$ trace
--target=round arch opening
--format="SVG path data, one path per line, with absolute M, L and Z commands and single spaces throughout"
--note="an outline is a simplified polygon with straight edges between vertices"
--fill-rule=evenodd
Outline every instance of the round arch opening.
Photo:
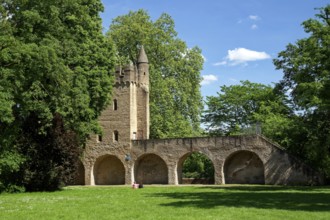
M 188 153 L 181 157 L 178 163 L 177 169 L 178 179 L 178 183 L 181 184 L 214 184 L 214 166 L 211 160 L 205 155 L 199 152 L 191 152 L 193 153 Z
M 142 156 L 136 161 L 135 166 L 135 181 L 140 184 L 168 184 L 168 170 L 167 166 L 165 162 L 162 158 L 157 155 L 153 154 L 147 154 Z
M 225 182 L 227 184 L 265 184 L 264 171 L 264 167 L 263 163 L 257 154 L 253 152 L 247 151 L 239 151 L 234 153 L 227 158 L 225 162 L 224 168 Z
M 125 184 L 125 168 L 123 164 L 116 156 L 110 155 L 106 155 L 97 159 L 95 163 L 94 168 L 93 170 L 94 174 L 95 185 L 120 185 Z

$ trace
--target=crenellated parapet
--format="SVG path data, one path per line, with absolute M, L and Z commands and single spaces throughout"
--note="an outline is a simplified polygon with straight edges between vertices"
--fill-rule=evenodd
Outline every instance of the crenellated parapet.
M 134 65 L 132 61 L 128 64 L 123 66 L 117 66 L 115 72 L 115 84 L 117 85 L 126 84 L 126 82 L 134 83 L 144 88 L 145 88 L 149 86 L 149 66 L 148 59 L 143 46 L 142 46 L 140 50 L 138 59 L 137 60 L 137 65 Z
M 115 72 L 115 82 L 116 84 L 119 83 L 121 84 L 127 82 L 138 82 L 137 69 L 137 67 L 132 63 L 129 64 L 124 66 L 117 66 Z

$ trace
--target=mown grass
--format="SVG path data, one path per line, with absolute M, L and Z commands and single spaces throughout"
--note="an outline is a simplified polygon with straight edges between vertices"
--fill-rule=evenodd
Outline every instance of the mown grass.
M 330 187 L 294 187 L 272 186 L 229 186 L 147 186 L 142 189 L 133 190 L 129 186 L 111 187 L 68 187 L 61 191 L 45 193 L 0 194 L 0 219 L 80 219 L 94 219 L 98 220 L 105 219 L 188 219 L 269 219 L 330 219 Z

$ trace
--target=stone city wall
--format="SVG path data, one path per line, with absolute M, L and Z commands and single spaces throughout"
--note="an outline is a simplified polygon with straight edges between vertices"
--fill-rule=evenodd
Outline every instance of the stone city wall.
M 230 183 L 243 184 L 269 184 L 292 185 L 301 185 L 322 184 L 323 180 L 321 176 L 312 169 L 301 162 L 297 159 L 291 156 L 278 146 L 258 135 L 253 135 L 249 136 L 240 136 L 197 138 L 164 139 L 150 140 L 137 140 L 125 143 L 114 143 L 110 145 L 102 144 L 96 144 L 87 148 L 84 155 L 83 160 L 85 171 L 85 185 L 104 184 L 104 185 L 121 184 L 130 184 L 135 181 L 147 184 L 171 184 L 176 185 L 182 183 L 182 167 L 185 159 L 193 152 L 198 152 L 207 156 L 212 162 L 215 170 L 214 177 L 215 184 L 226 184 Z

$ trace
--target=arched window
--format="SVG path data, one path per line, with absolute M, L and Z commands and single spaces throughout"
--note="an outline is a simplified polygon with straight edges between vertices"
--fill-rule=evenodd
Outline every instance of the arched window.
M 118 142 L 119 140 L 119 134 L 117 130 L 115 131 L 114 131 L 113 135 L 114 133 L 113 138 L 114 142 Z
M 114 99 L 113 102 L 113 110 L 117 111 L 116 110 L 118 109 L 117 100 L 118 99 Z

